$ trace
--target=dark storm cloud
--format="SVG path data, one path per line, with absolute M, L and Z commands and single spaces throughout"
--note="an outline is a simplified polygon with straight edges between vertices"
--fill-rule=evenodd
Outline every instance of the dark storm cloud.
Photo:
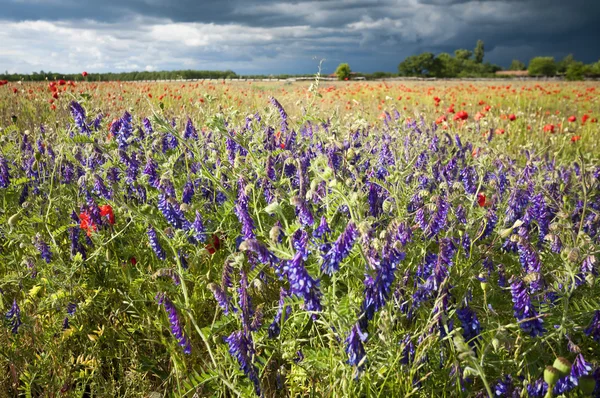
M 486 60 L 507 66 L 514 57 L 527 61 L 535 55 L 563 56 L 569 53 L 588 63 L 600 59 L 599 32 L 600 2 L 584 0 L 512 0 L 504 1 L 482 0 L 339 0 L 283 2 L 275 0 L 231 0 L 209 1 L 185 0 L 111 0 L 101 1 L 51 0 L 0 0 L 0 41 L 7 44 L 0 48 L 0 68 L 15 70 L 36 70 L 45 64 L 57 70 L 71 71 L 83 65 L 92 70 L 186 68 L 229 68 L 241 73 L 313 73 L 320 58 L 326 58 L 325 71 L 333 70 L 338 62 L 348 61 L 355 70 L 369 71 L 382 70 L 394 71 L 403 57 L 423 51 L 452 52 L 458 48 L 472 49 L 477 39 L 485 40 Z

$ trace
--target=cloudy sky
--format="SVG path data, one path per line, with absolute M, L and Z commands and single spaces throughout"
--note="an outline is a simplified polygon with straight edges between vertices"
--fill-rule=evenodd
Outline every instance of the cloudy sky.
M 241 74 L 315 73 L 320 59 L 324 59 L 323 72 L 332 72 L 339 62 L 348 62 L 354 71 L 397 71 L 397 64 L 407 56 L 425 51 L 450 52 L 457 48 L 473 48 L 477 39 L 485 40 L 486 60 L 506 67 L 514 57 L 526 61 L 537 54 L 561 58 L 570 52 L 585 63 L 600 60 L 600 1 L 595 0 L 333 0 L 285 2 L 274 0 L 101 0 L 0 0 L 0 70 L 12 72 L 52 71 L 57 72 L 198 69 L 222 70 L 229 69 Z

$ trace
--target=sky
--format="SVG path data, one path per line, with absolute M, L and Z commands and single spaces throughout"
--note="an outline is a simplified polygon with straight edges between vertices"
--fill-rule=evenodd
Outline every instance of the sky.
M 458 48 L 473 49 L 478 38 L 484 41 L 486 52 L 484 61 L 507 67 L 513 58 L 526 62 L 534 56 L 554 56 L 557 60 L 572 52 L 576 59 L 589 63 L 600 60 L 600 0 L 476 0 L 332 0 L 285 2 L 274 0 L 102 0 L 0 0 L 0 71 L 27 73 L 40 70 L 68 73 L 90 72 L 193 69 L 200 70 L 232 70 L 239 74 L 315 74 L 322 59 L 323 73 L 331 73 L 340 62 L 348 62 L 353 70 L 367 73 L 378 71 L 396 72 L 398 64 L 408 56 L 426 51 L 435 53 L 452 52 Z

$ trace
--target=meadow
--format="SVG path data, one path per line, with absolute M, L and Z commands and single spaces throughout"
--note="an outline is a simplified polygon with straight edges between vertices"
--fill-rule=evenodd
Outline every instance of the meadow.
M 477 396 L 514 397 L 600 396 L 600 288 L 598 282 L 600 243 L 600 83 L 594 82 L 447 81 L 443 82 L 327 82 L 316 80 L 310 84 L 235 81 L 2 83 L 0 89 L 0 332 L 0 396 L 40 396 L 339 397 Z

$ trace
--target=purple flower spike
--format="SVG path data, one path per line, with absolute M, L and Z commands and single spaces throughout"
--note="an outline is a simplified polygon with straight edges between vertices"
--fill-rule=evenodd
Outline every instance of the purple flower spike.
M 345 230 L 334 243 L 331 248 L 323 257 L 323 263 L 321 268 L 324 273 L 331 275 L 339 270 L 340 262 L 349 255 L 355 242 L 359 235 L 359 233 L 353 222 L 349 222 Z

